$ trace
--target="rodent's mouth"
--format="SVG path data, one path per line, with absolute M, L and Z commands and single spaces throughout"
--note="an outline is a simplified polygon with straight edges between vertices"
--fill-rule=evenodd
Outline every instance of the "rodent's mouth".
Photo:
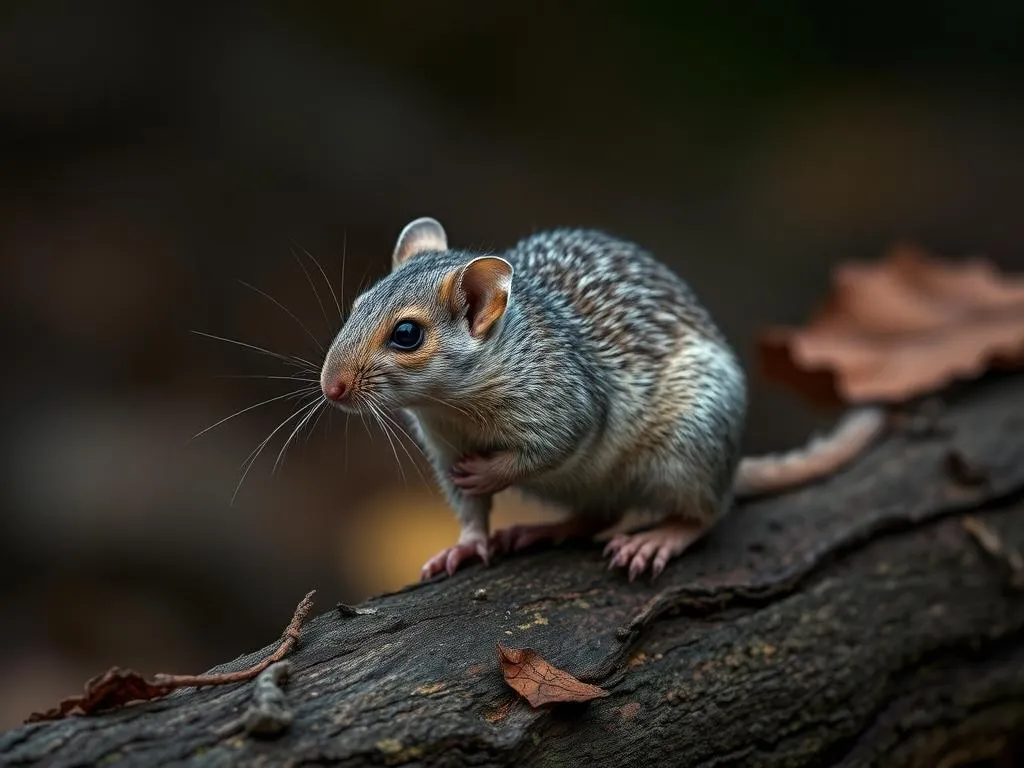
M 325 398 L 329 405 L 348 414 L 360 414 L 371 413 L 371 409 L 362 404 L 358 401 L 354 399 L 347 399 L 343 401 L 339 400 L 332 400 L 329 398 Z
M 357 388 L 348 392 L 346 396 L 336 399 L 328 397 L 326 398 L 330 404 L 348 414 L 355 414 L 375 418 L 380 414 L 390 413 L 395 407 L 393 403 L 372 392 L 365 392 Z

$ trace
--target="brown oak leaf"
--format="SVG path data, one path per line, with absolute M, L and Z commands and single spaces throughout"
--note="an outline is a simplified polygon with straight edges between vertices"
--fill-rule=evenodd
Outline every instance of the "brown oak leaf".
M 801 328 L 779 327 L 766 330 L 759 342 L 761 372 L 766 378 L 785 384 L 809 400 L 826 405 L 871 402 L 899 402 L 940 389 L 954 381 L 976 377 L 991 369 L 1024 367 L 1024 279 L 1002 273 L 981 257 L 952 262 L 935 258 L 914 245 L 899 244 L 880 262 L 869 264 L 846 264 L 835 270 L 831 295 L 809 324 Z
M 606 690 L 580 681 L 570 674 L 553 666 L 531 648 L 519 649 L 509 648 L 499 643 L 497 646 L 500 666 L 506 682 L 535 708 L 555 703 L 574 702 L 583 702 L 610 695 Z

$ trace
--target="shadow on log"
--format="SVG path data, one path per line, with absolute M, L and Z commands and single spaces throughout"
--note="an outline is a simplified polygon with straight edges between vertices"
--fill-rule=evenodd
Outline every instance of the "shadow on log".
M 369 600 L 357 611 L 331 610 L 306 625 L 283 690 L 288 721 L 270 737 L 250 735 L 242 724 L 257 684 L 180 691 L 162 699 L 101 714 L 30 725 L 0 735 L 0 765 L 164 764 L 509 765 L 869 765 L 904 766 L 971 765 L 1003 755 L 1024 723 L 1024 592 L 1011 554 L 1024 548 L 1024 376 L 991 377 L 949 400 L 937 423 L 897 430 L 848 470 L 815 486 L 737 508 L 697 547 L 669 567 L 658 582 L 632 584 L 607 569 L 598 547 L 551 550 L 513 558 L 488 569 L 473 567 L 448 579 Z M 499 670 L 496 644 L 535 649 L 551 663 L 612 693 L 589 703 L 534 710 L 505 684 Z M 275 645 L 217 668 L 223 672 L 248 667 Z M 987 550 L 980 542 L 978 522 L 989 537 Z

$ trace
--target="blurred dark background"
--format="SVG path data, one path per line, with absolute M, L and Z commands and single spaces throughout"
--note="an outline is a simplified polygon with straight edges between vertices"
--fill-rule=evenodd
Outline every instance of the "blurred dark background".
M 319 260 L 344 303 L 385 270 L 398 229 L 416 215 L 436 215 L 457 246 L 498 248 L 540 227 L 577 224 L 605 228 L 647 245 L 689 278 L 750 365 L 755 334 L 764 324 L 802 321 L 827 289 L 829 269 L 841 260 L 878 257 L 895 239 L 911 238 L 944 254 L 985 253 L 1006 268 L 1024 268 L 1024 3 L 814 3 L 789 0 L 749 5 L 698 3 L 423 2 L 307 3 L 7 2 L 0 7 L 0 304 L 3 314 L 3 509 L 0 518 L 0 728 L 52 703 L 112 663 L 151 672 L 195 672 L 274 640 L 302 594 L 317 586 L 319 610 L 412 581 L 424 559 L 456 536 L 455 521 L 403 452 L 401 471 L 383 434 L 335 415 L 295 444 L 277 473 L 270 472 L 286 431 L 279 432 L 230 504 L 246 456 L 291 410 L 283 400 L 248 412 L 190 442 L 190 436 L 236 410 L 289 390 L 289 382 L 238 376 L 290 373 L 273 359 L 190 334 L 198 329 L 320 362 L 315 345 L 284 312 L 235 280 L 249 281 L 293 310 L 324 344 L 339 321 L 329 289 L 307 259 L 328 320 L 293 255 L 305 248 Z M 756 452 L 799 443 L 827 418 L 753 379 L 747 448 Z M 503 499 L 500 520 L 539 513 Z

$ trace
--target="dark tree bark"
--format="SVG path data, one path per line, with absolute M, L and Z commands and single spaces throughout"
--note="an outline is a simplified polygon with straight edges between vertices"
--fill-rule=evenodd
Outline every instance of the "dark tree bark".
M 293 675 L 284 688 L 294 720 L 276 738 L 251 736 L 237 724 L 253 697 L 253 683 L 185 692 L 103 714 L 25 726 L 0 736 L 0 765 L 158 764 L 515 765 L 960 765 L 995 757 L 1024 724 L 1024 595 L 1012 556 L 989 554 L 963 523 L 968 513 L 1011 550 L 1024 546 L 1024 377 L 994 377 L 949 400 L 938 419 L 910 419 L 851 468 L 818 485 L 737 508 L 696 548 L 669 567 L 657 583 L 628 584 L 621 574 L 609 573 L 597 547 L 564 548 L 511 558 L 489 569 L 473 567 L 453 578 L 369 600 L 358 613 L 331 610 L 311 620 L 291 657 Z M 533 711 L 501 679 L 496 650 L 496 643 L 535 649 L 552 663 L 612 693 L 593 702 Z M 271 647 L 217 669 L 242 669 Z

